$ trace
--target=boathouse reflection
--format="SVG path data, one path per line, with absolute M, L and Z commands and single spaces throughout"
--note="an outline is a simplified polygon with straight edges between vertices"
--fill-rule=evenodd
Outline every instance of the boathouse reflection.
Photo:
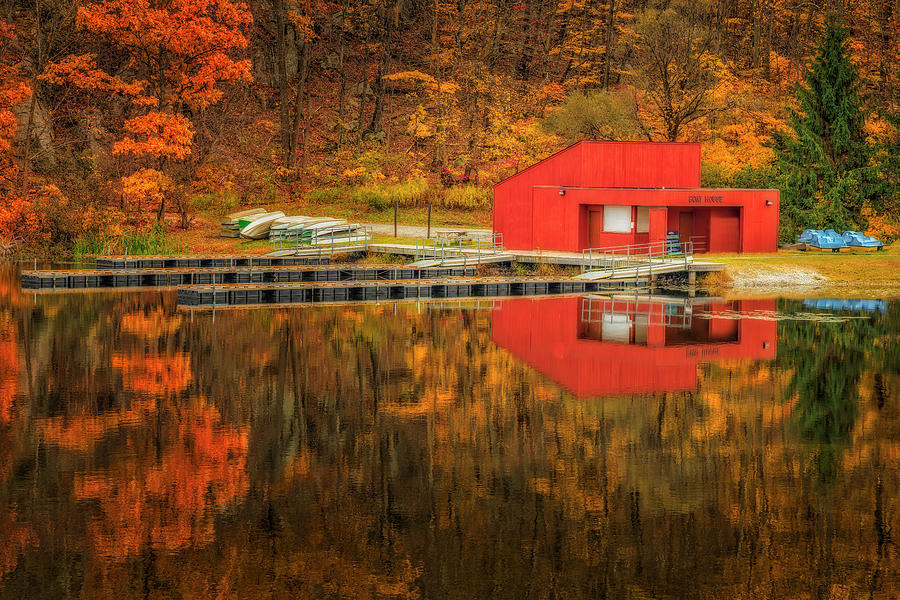
M 697 368 L 699 363 L 735 359 L 774 359 L 776 355 L 776 321 L 765 316 L 775 311 L 775 300 L 752 300 L 728 301 L 718 298 L 680 298 L 657 296 L 593 296 L 540 299 L 507 299 L 493 316 L 491 333 L 493 341 L 579 397 L 695 390 L 697 386 Z

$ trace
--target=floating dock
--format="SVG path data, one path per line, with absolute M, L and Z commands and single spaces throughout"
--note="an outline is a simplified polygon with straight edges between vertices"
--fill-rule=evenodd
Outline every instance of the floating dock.
M 232 267 L 131 269 L 38 271 L 26 271 L 21 274 L 22 289 L 58 290 L 64 289 L 164 287 L 192 285 L 211 285 L 319 282 L 333 282 L 366 280 L 377 281 L 416 280 L 429 278 L 472 277 L 476 274 L 475 267 L 454 267 L 414 268 L 392 265 L 318 265 L 304 266 L 236 268 Z
M 98 269 L 170 269 L 228 267 L 264 267 L 330 264 L 331 260 L 330 256 L 264 256 L 242 255 L 197 255 L 165 256 L 117 256 L 97 257 L 96 264 Z
M 469 278 L 436 280 L 352 281 L 328 283 L 271 284 L 220 286 L 201 286 L 178 288 L 178 304 L 183 306 L 204 307 L 223 305 L 295 304 L 302 303 L 427 298 L 492 297 L 503 296 L 546 295 L 592 292 L 607 290 L 620 290 L 634 283 L 579 280 L 570 278 L 497 277 L 493 278 Z

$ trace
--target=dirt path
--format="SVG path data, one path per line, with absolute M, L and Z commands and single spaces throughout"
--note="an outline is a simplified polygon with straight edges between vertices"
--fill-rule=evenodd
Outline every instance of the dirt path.
M 435 237 L 438 232 L 464 232 L 468 235 L 490 235 L 491 229 L 442 226 L 439 227 L 431 226 L 431 237 Z M 425 238 L 428 231 L 426 226 L 398 225 L 397 230 L 398 237 L 407 238 Z M 362 225 L 371 226 L 374 234 L 394 236 L 394 227 L 392 223 L 388 224 L 378 223 L 362 223 Z

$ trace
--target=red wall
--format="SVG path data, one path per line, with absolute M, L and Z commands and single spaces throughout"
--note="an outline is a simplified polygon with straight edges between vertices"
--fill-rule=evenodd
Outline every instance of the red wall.
M 504 234 L 504 243 L 511 249 L 530 249 L 541 247 L 533 236 L 533 188 L 538 185 L 628 188 L 662 187 L 669 188 L 683 187 L 692 188 L 700 186 L 700 144 L 629 142 L 608 142 L 582 141 L 551 156 L 496 184 L 494 190 L 493 230 Z M 551 246 L 543 246 L 548 249 L 558 249 Z
M 557 153 L 498 183 L 494 187 L 493 231 L 504 234 L 504 243 L 508 248 L 525 249 L 533 248 L 532 224 L 533 188 L 538 181 L 552 181 L 561 186 L 576 185 L 579 179 L 581 163 L 580 159 L 582 144 L 576 144 Z M 510 246 L 510 239 L 515 246 Z
M 630 188 L 693 188 L 700 187 L 701 146 L 696 143 L 603 142 L 598 141 L 584 141 L 579 144 L 581 151 L 581 177 L 575 185 L 587 187 Z M 560 185 L 553 182 L 543 181 L 535 185 Z
M 650 318 L 646 345 L 614 343 L 579 337 L 579 332 L 583 332 L 581 296 L 543 299 L 526 298 L 506 300 L 492 316 L 492 337 L 493 341 L 579 397 L 696 390 L 697 368 L 701 362 L 732 359 L 775 359 L 777 337 L 776 322 L 756 319 L 735 320 L 727 317 L 698 320 L 697 326 L 708 326 L 707 336 L 725 339 L 736 337 L 737 341 L 666 344 L 666 329 L 660 322 L 665 310 L 665 304 L 649 302 L 637 305 L 636 310 Z M 694 312 L 725 313 L 775 309 L 775 300 L 746 300 L 702 306 L 694 305 Z
M 563 196 L 558 195 L 561 188 L 538 186 L 533 189 L 533 209 L 530 213 L 532 235 L 527 238 L 515 235 L 504 235 L 504 244 L 512 250 L 528 250 L 536 248 L 578 252 L 588 246 L 587 211 L 591 208 L 601 209 L 602 205 L 617 204 L 665 207 L 669 208 L 668 225 L 669 231 L 679 228 L 677 213 L 679 209 L 695 211 L 694 236 L 708 236 L 710 251 L 775 252 L 777 248 L 779 193 L 773 190 L 701 189 L 634 189 L 566 188 Z M 635 233 L 605 233 L 591 246 L 608 247 L 639 243 Z M 733 215 L 734 208 L 739 209 L 740 219 L 736 220 Z M 527 215 L 520 213 L 518 220 L 525 220 Z M 706 198 L 714 199 L 714 203 L 705 203 Z M 700 204 L 691 200 L 700 197 Z M 499 212 L 495 206 L 495 216 Z

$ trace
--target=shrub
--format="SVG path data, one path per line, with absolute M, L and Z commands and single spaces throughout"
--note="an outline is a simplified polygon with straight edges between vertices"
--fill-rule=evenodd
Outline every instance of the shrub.
M 331 201 L 343 198 L 349 195 L 349 191 L 345 188 L 341 187 L 330 187 L 328 188 L 320 188 L 309 191 L 306 195 L 307 200 L 314 203 L 327 203 Z
M 642 133 L 637 116 L 635 103 L 626 91 L 612 91 L 599 90 L 587 93 L 574 92 L 541 123 L 545 130 L 563 137 L 572 142 L 583 139 L 618 140 L 639 139 Z
M 384 210 L 392 207 L 396 200 L 401 207 L 412 207 L 422 205 L 428 196 L 429 188 L 428 182 L 422 178 L 415 178 L 404 182 L 393 184 L 378 184 L 360 185 L 353 188 L 351 192 L 351 199 L 356 202 L 367 204 L 377 210 Z
M 240 198 L 238 194 L 230 189 L 221 193 L 212 192 L 198 195 L 193 197 L 191 201 L 191 205 L 194 211 L 223 213 L 232 211 L 240 205 Z
M 448 188 L 436 202 L 440 207 L 448 208 L 482 209 L 490 207 L 492 196 L 490 188 L 481 187 L 473 185 L 466 185 Z

